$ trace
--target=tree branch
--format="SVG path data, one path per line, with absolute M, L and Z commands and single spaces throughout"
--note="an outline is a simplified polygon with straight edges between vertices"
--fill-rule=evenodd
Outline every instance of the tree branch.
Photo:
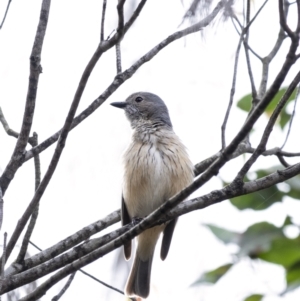
M 35 300 L 43 295 L 47 289 L 51 287 L 56 283 L 71 273 L 103 256 L 109 252 L 119 247 L 125 242 L 131 239 L 146 229 L 152 226 L 166 222 L 166 221 L 195 210 L 202 209 L 213 204 L 220 202 L 226 199 L 250 193 L 264 189 L 284 181 L 297 175 L 300 173 L 300 162 L 288 168 L 281 170 L 259 179 L 245 183 L 242 187 L 235 182 L 220 190 L 214 191 L 206 195 L 182 203 L 168 212 L 166 206 L 163 205 L 135 226 L 131 224 L 114 231 L 109 234 L 111 238 L 116 236 L 118 237 L 102 247 L 97 249 L 66 266 L 47 280 L 32 293 L 25 297 L 22 301 L 27 300 Z M 20 275 L 16 275 L 4 280 L 1 293 L 11 290 L 16 283 L 16 278 Z M 125 230 L 126 232 L 120 236 L 118 235 Z
M 30 70 L 28 90 L 27 95 L 25 109 L 23 118 L 21 130 L 14 150 L 12 155 L 10 161 L 6 167 L 0 179 L 0 187 L 1 185 L 3 196 L 9 184 L 13 178 L 16 171 L 22 164 L 24 157 L 25 148 L 27 144 L 30 132 L 34 114 L 35 104 L 39 78 L 42 69 L 40 64 L 42 48 L 47 26 L 49 14 L 51 0 L 43 0 L 41 8 L 40 17 L 38 26 L 32 50 L 30 57 Z M 8 257 L 10 253 L 8 248 Z
M 104 25 L 105 21 L 106 5 L 106 0 L 103 0 L 102 11 L 101 26 L 100 41 L 100 42 L 104 41 Z
M 84 71 L 81 78 L 73 100 L 71 105 L 63 127 L 60 134 L 58 142 L 48 168 L 32 200 L 22 216 L 19 220 L 17 225 L 12 235 L 7 247 L 7 258 L 8 258 L 16 243 L 28 220 L 44 193 L 55 171 L 61 155 L 63 151 L 74 117 L 82 95 L 90 75 L 96 64 L 99 59 L 103 53 L 120 41 L 122 37 L 120 33 L 117 32 L 108 42 L 104 42 L 100 43 L 96 51 L 89 62 Z M 118 10 L 119 18 L 124 18 L 119 15 L 123 12 L 122 7 L 122 3 L 124 4 L 125 1 L 120 1 L 118 5 Z M 119 21 L 119 26 L 121 24 L 123 23 Z M 121 27 L 119 29 L 122 33 L 122 29 Z
M 45 262 L 61 254 L 77 245 L 82 242 L 88 239 L 93 235 L 120 221 L 120 213 L 118 209 L 117 211 L 113 212 L 103 219 L 96 222 L 90 225 L 85 227 L 79 231 L 73 234 L 49 248 L 45 249 L 44 251 L 35 255 L 30 258 L 24 260 L 23 264 L 18 264 L 14 263 L 7 269 L 5 275 L 10 276 L 19 273 L 23 271 L 28 270 Z
M 61 290 L 57 295 L 53 297 L 51 301 L 58 301 L 67 290 L 70 286 L 75 276 L 76 272 L 75 272 L 71 274 L 68 280 L 64 286 Z
M 234 181 L 242 181 L 244 177 L 254 163 L 261 154 L 265 151 L 267 142 L 272 131 L 275 123 L 280 113 L 287 102 L 289 98 L 299 83 L 300 81 L 300 72 L 298 72 L 296 76 L 292 82 L 289 86 L 281 99 L 277 105 L 269 120 L 267 125 L 265 129 L 260 142 L 258 146 L 252 155 L 247 161 L 239 172 Z
M 71 128 L 72 129 L 82 122 L 85 119 L 89 116 L 104 103 L 107 98 L 114 92 L 140 68 L 144 64 L 149 61 L 163 49 L 168 45 L 173 42 L 183 37 L 193 33 L 199 31 L 204 27 L 210 24 L 211 22 L 216 16 L 223 6 L 223 2 L 220 1 L 211 14 L 199 22 L 183 30 L 176 32 L 168 37 L 143 56 L 134 64 L 128 69 L 117 75 L 113 81 L 101 95 L 94 101 L 90 105 L 90 106 L 80 113 L 73 121 Z M 60 130 L 47 139 L 39 145 L 33 148 L 27 152 L 23 161 L 27 161 L 32 158 L 35 154 L 40 153 L 46 149 L 51 145 L 56 142 L 60 134 L 61 130 Z M 138 7 L 132 17 L 127 23 L 124 27 L 126 33 L 126 29 L 128 29 L 129 24 L 132 24 L 132 19 L 137 18 L 139 10 L 146 1 L 142 1 Z
M 10 5 L 10 4 L 12 0 L 8 0 L 8 2 L 5 13 L 0 26 L 0 28 L 1 30 L 3 26 L 8 12 Z
M 36 207 L 33 212 L 26 232 L 24 236 L 20 250 L 16 260 L 15 261 L 16 264 L 23 262 L 28 248 L 29 241 L 33 232 L 37 219 L 39 211 L 39 203 L 37 203 Z M 39 155 L 34 156 L 35 177 L 35 192 L 40 184 L 41 178 L 41 172 L 40 159 Z M 38 144 L 38 137 L 36 133 L 34 131 L 33 136 L 34 139 L 33 146 L 35 146 Z

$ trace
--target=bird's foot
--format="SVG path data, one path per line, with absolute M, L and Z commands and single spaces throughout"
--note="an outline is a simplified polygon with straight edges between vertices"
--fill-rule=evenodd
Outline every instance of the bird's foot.
M 132 220 L 132 224 L 135 226 L 136 225 L 143 220 L 143 218 L 137 217 L 133 217 Z

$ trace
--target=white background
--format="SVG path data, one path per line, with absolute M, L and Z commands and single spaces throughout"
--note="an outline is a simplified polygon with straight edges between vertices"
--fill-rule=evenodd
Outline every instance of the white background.
M 93 114 L 70 133 L 58 167 L 42 199 L 37 225 L 32 237 L 33 242 L 44 249 L 119 208 L 122 182 L 122 154 L 130 141 L 131 129 L 122 111 L 111 107 L 109 102 L 122 101 L 130 94 L 139 91 L 148 91 L 159 95 L 167 104 L 175 131 L 187 147 L 192 160 L 195 164 L 217 152 L 221 146 L 221 126 L 229 99 L 235 52 L 239 38 L 230 22 L 226 23 L 219 22 L 214 27 L 175 42 L 162 51 L 151 61 L 142 66 L 131 79 L 126 82 Z M 189 287 L 204 271 L 213 269 L 232 260 L 231 254 L 237 251 L 235 246 L 224 247 L 201 223 L 210 223 L 241 232 L 254 222 L 267 220 L 280 227 L 287 213 L 300 223 L 298 202 L 287 199 L 282 203 L 277 203 L 267 210 L 256 212 L 249 210 L 241 212 L 232 207 L 227 201 L 181 217 L 177 227 L 169 256 L 165 262 L 161 262 L 158 256 L 154 259 L 150 300 L 202 300 L 209 301 L 222 300 L 239 301 L 252 292 L 270 295 L 264 301 L 281 300 L 275 296 L 285 288 L 283 269 L 275 265 L 243 260 L 214 286 Z M 83 71 L 99 41 L 102 0 L 66 1 L 52 1 L 49 22 L 42 52 L 42 62 L 43 72 L 40 77 L 35 114 L 32 130 L 38 132 L 40 143 L 61 128 Z M 7 19 L 0 33 L 0 105 L 11 128 L 19 132 L 24 110 L 29 74 L 29 58 L 38 21 L 41 1 L 34 0 L 26 1 L 14 0 L 11 4 Z M 146 4 L 138 20 L 122 42 L 122 64 L 125 69 L 167 36 L 177 30 L 188 5 L 187 1 L 173 0 L 163 1 L 153 0 Z M 33 159 L 20 168 L 5 195 L 5 211 L 2 232 L 7 231 L 9 236 L 33 195 L 34 187 Z M 267 55 L 274 45 L 278 32 L 277 1 L 270 1 L 253 26 L 249 44 L 262 56 Z M 78 114 L 101 94 L 112 81 L 116 73 L 114 49 L 103 55 L 91 76 L 78 109 Z M 63 295 L 63 300 L 125 300 L 124 296 L 113 292 L 78 272 L 70 289 Z M 123 290 L 126 277 L 125 264 L 115 264 L 119 251 L 115 251 L 84 268 L 98 278 Z M 242 156 L 226 165 L 219 175 L 194 194 L 198 196 L 221 187 L 220 176 L 230 182 L 246 158 Z M 4 170 L 15 146 L 15 138 L 9 137 L 0 128 L 0 172 Z M 235 101 L 251 91 L 242 48 L 235 97 Z M 246 115 L 234 106 L 231 113 L 226 134 L 227 143 L 235 135 L 242 124 Z M 116 1 L 108 1 L 107 16 L 105 22 L 105 37 L 117 26 Z M 287 40 L 270 68 L 270 82 L 277 74 L 289 45 Z M 281 146 L 285 136 L 279 131 L 273 131 L 268 147 Z M 53 145 L 41 154 L 42 170 L 44 174 L 54 150 Z M 259 119 L 252 142 L 254 147 L 259 140 L 266 118 Z M 252 170 L 277 164 L 276 160 L 265 158 L 259 160 Z M 253 69 L 258 87 L 261 71 L 260 62 L 252 57 Z M 50 290 L 41 300 L 50 300 L 64 284 L 65 280 Z M 295 150 L 297 137 L 294 129 L 285 150 Z M 285 296 L 282 300 L 294 300 L 300 297 L 300 289 Z M 252 2 L 254 12 L 258 9 L 263 1 L 259 0 Z M 0 15 L 4 12 L 6 4 L 1 0 Z M 299 118 L 296 114 L 294 128 L 299 127 Z M 241 15 L 241 6 L 236 6 L 236 14 Z M 36 249 L 29 247 L 30 256 L 36 253 Z

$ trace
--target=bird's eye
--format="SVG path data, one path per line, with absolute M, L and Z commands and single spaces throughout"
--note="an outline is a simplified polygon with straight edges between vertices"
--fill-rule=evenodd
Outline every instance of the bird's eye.
M 140 102 L 144 99 L 143 98 L 139 96 L 135 98 L 135 101 L 139 103 Z

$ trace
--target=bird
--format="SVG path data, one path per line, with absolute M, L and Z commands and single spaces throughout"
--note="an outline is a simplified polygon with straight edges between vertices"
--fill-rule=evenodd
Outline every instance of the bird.
M 122 225 L 126 225 L 147 216 L 173 196 L 192 183 L 194 178 L 194 169 L 185 147 L 173 130 L 167 106 L 159 96 L 148 92 L 138 92 L 131 95 L 123 102 L 112 102 L 112 106 L 123 109 L 128 120 L 133 130 L 132 140 L 123 157 L 124 169 L 123 187 L 121 205 L 121 217 Z M 146 230 L 137 236 L 137 246 L 132 267 L 125 288 L 126 296 L 133 297 L 147 298 L 149 294 L 152 263 L 156 244 L 161 233 L 163 234 L 160 256 L 164 261 L 168 254 L 177 218 L 165 223 Z M 124 243 L 124 254 L 127 261 L 131 257 L 132 241 Z

